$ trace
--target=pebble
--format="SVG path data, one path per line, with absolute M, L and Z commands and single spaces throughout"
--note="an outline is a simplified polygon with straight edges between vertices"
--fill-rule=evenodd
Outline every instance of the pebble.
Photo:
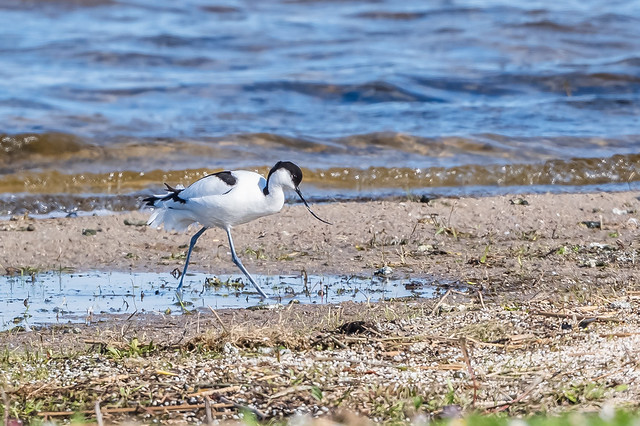
M 589 326 L 598 331 L 591 333 L 565 326 L 559 319 L 534 316 L 530 313 L 533 308 L 552 310 L 551 305 L 524 304 L 519 311 L 474 310 L 472 304 L 441 305 L 454 311 L 448 316 L 427 315 L 376 323 L 376 328 L 382 336 L 446 336 L 448 340 L 423 339 L 403 347 L 401 355 L 394 359 L 379 357 L 379 350 L 393 350 L 392 343 L 368 342 L 350 344 L 349 349 L 321 350 L 281 350 L 289 357 L 277 359 L 273 356 L 273 342 L 265 342 L 265 347 L 242 351 L 229 342 L 224 343 L 222 352 L 239 356 L 209 358 L 205 355 L 165 352 L 138 359 L 144 363 L 144 370 L 131 358 L 116 360 L 95 353 L 63 360 L 57 357 L 35 360 L 42 366 L 46 365 L 47 377 L 38 382 L 37 387 L 49 382 L 55 387 L 85 383 L 86 376 L 113 377 L 123 376 L 122 385 L 135 389 L 142 375 L 147 387 L 133 397 L 152 395 L 151 405 L 158 405 L 163 395 L 173 398 L 184 398 L 191 405 L 202 401 L 187 395 L 195 384 L 245 383 L 242 390 L 232 396 L 235 402 L 251 405 L 275 417 L 290 415 L 295 412 L 323 415 L 328 402 L 340 396 L 332 387 L 333 382 L 366 394 L 379 391 L 382 395 L 399 394 L 408 389 L 418 389 L 426 394 L 444 395 L 451 385 L 461 397 L 470 397 L 470 378 L 466 370 L 452 371 L 437 366 L 464 363 L 457 338 L 469 335 L 466 326 L 492 320 L 507 325 L 509 335 L 535 335 L 531 342 L 542 338 L 548 343 L 531 345 L 521 349 L 508 350 L 498 347 L 469 344 L 469 355 L 476 375 L 482 380 L 483 392 L 479 392 L 479 402 L 485 402 L 498 392 L 516 397 L 525 391 L 534 375 L 557 371 L 571 371 L 573 375 L 543 382 L 531 396 L 537 405 L 551 385 L 567 380 L 581 382 L 605 374 L 615 383 L 637 383 L 640 379 L 640 371 L 632 368 L 616 368 L 628 362 L 628 354 L 623 348 L 640 347 L 640 335 L 634 334 L 640 320 L 638 312 L 631 310 L 624 312 L 625 324 L 609 324 L 595 323 Z M 325 400 L 291 403 L 297 394 L 276 398 L 267 405 L 268 396 L 288 388 L 299 378 L 303 384 L 327 383 L 321 386 Z M 122 397 L 117 391 L 120 384 L 105 380 L 99 385 L 105 389 L 104 398 L 117 401 Z M 621 299 L 601 307 L 605 316 L 607 309 L 630 309 L 633 304 Z M 7 366 L 7 371 L 0 371 L 0 381 L 8 379 L 15 371 L 26 372 L 28 365 Z M 152 373 L 158 370 L 180 372 L 180 377 L 159 377 Z M 602 338 L 599 333 L 630 333 L 622 338 Z M 453 405 L 443 410 L 451 416 L 459 415 L 460 407 Z M 261 386 L 256 378 L 274 374 L 267 385 Z M 514 379 L 513 371 L 528 372 L 522 379 Z M 631 388 L 625 398 L 636 397 L 637 391 Z M 607 389 L 607 396 L 616 397 L 615 389 Z M 308 397 L 308 391 L 300 391 L 298 395 Z M 467 308 L 464 315 L 457 314 L 463 307 Z M 174 392 L 178 387 L 185 392 Z
M 626 301 L 614 301 L 609 304 L 610 309 L 622 309 L 626 310 L 627 309 L 631 309 L 632 307 L 631 303 Z
M 393 273 L 393 269 L 390 267 L 385 265 L 374 272 L 374 275 L 379 276 L 389 276 Z
M 223 353 L 228 354 L 236 355 L 240 352 L 239 349 L 234 346 L 229 342 L 226 342 L 224 345 L 223 349 Z

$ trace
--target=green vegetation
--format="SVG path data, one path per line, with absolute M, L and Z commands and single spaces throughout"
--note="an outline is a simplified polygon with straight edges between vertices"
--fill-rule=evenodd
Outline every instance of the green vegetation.
M 107 355 L 116 360 L 128 357 L 142 357 L 150 354 L 157 350 L 152 341 L 147 344 L 141 345 L 138 339 L 135 337 L 129 341 L 127 345 L 121 348 L 117 348 L 113 346 L 107 346 L 106 351 Z
M 623 410 L 616 410 L 605 408 L 596 413 L 567 413 L 559 416 L 541 415 L 537 415 L 527 418 L 514 418 L 501 415 L 480 415 L 474 414 L 460 419 L 436 421 L 435 424 L 440 425 L 489 426 L 564 426 L 568 425 L 575 426 L 637 426 L 640 422 L 640 413 Z

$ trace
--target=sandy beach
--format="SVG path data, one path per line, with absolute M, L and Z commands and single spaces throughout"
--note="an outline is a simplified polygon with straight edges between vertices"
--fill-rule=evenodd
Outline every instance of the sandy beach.
M 319 426 L 377 424 L 519 426 L 545 424 L 640 426 L 640 72 L 640 2 L 361 1 L 295 0 L 261 2 L 57 0 L 0 2 L 0 364 L 0 424 L 207 424 Z M 146 226 L 152 211 L 139 209 L 146 197 L 201 182 L 174 200 L 190 205 L 188 194 L 218 193 L 217 180 L 200 180 L 213 173 L 236 190 L 222 201 L 232 207 L 253 181 L 241 169 L 265 176 L 267 192 L 279 198 L 278 183 L 299 188 L 321 220 L 314 219 L 293 191 L 281 212 L 232 229 L 235 251 L 256 282 L 233 263 L 226 231 L 211 228 L 200 237 L 183 274 L 189 244 L 198 227 L 181 234 Z M 290 179 L 277 173 L 280 160 L 296 164 Z
M 270 419 L 300 413 L 342 420 L 350 412 L 378 421 L 402 421 L 445 414 L 450 410 L 521 413 L 599 409 L 604 405 L 637 406 L 640 397 L 638 351 L 640 344 L 640 274 L 638 270 L 640 203 L 637 192 L 615 193 L 518 195 L 513 196 L 332 203 L 313 206 L 318 215 L 334 223 L 328 226 L 313 219 L 302 205 L 286 205 L 281 213 L 234 229 L 235 244 L 247 268 L 257 274 L 326 274 L 371 276 L 380 267 L 391 266 L 394 276 L 428 278 L 442 284 L 436 299 L 332 306 L 292 305 L 270 310 L 222 310 L 191 315 L 114 317 L 95 323 L 0 333 L 0 347 L 3 351 L 0 381 L 10 403 L 20 407 L 33 400 L 41 405 L 22 416 L 63 417 L 66 410 L 94 412 L 97 400 L 110 421 L 130 416 L 171 421 L 205 421 L 205 399 L 212 399 L 216 418 L 236 418 L 242 407 L 250 407 L 258 418 Z M 190 235 L 169 233 L 144 226 L 148 211 L 112 215 L 39 220 L 19 216 L 0 223 L 0 265 L 7 274 L 64 269 L 79 270 L 168 272 L 181 267 Z M 192 270 L 210 273 L 236 273 L 223 230 L 210 230 L 200 239 L 191 264 Z
M 302 205 L 286 205 L 280 213 L 233 229 L 235 245 L 249 271 L 262 274 L 297 273 L 304 269 L 311 274 L 371 274 L 385 263 L 395 269 L 396 273 L 441 278 L 462 282 L 473 281 L 506 296 L 511 287 L 504 284 L 518 281 L 515 289 L 521 297 L 530 280 L 539 292 L 550 285 L 553 289 L 578 281 L 586 285 L 601 280 L 606 284 L 638 281 L 632 256 L 636 249 L 640 202 L 636 193 L 614 193 L 507 196 L 480 198 L 453 198 L 417 201 L 383 201 L 321 204 L 314 207 L 318 214 L 334 224 L 326 225 L 314 220 Z M 185 234 L 171 233 L 143 226 L 150 211 L 139 211 L 113 215 L 40 220 L 18 217 L 0 223 L 0 265 L 5 268 L 31 268 L 43 271 L 69 267 L 73 270 L 168 271 L 183 265 L 183 256 L 190 238 L 197 228 Z M 191 270 L 212 273 L 235 273 L 237 269 L 230 260 L 226 235 L 222 230 L 211 229 L 199 240 L 191 262 Z

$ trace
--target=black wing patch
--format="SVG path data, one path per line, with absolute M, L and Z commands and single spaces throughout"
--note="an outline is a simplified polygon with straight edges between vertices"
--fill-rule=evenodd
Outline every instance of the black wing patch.
M 169 184 L 165 183 L 166 188 L 169 193 L 166 195 L 161 197 L 155 196 L 151 196 L 143 199 L 147 206 L 153 207 L 157 201 L 166 201 L 170 200 L 184 204 L 186 203 L 186 200 L 180 197 L 179 195 L 184 189 L 177 189 L 170 186 Z
M 170 200 L 184 204 L 188 201 L 178 195 L 185 189 L 176 189 L 165 183 L 168 194 L 164 196 L 151 196 L 143 199 L 147 206 L 153 207 L 157 201 L 166 201 Z M 223 171 L 204 176 L 202 179 L 214 176 L 222 181 L 229 186 L 233 187 L 237 182 L 237 178 L 233 175 L 231 171 Z M 226 194 L 234 188 L 232 188 L 224 194 Z
M 214 176 L 218 178 L 224 182 L 226 184 L 230 186 L 234 186 L 237 182 L 237 178 L 233 175 L 231 171 L 222 171 L 206 176 Z

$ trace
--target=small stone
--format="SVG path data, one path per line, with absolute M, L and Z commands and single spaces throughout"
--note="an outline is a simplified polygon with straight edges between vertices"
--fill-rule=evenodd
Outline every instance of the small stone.
M 232 345 L 231 343 L 227 342 L 226 342 L 223 348 L 223 353 L 228 354 L 234 354 L 234 355 L 239 353 L 239 349 Z
M 523 206 L 529 205 L 528 201 L 522 198 L 517 198 L 509 200 L 512 205 L 525 205 Z
M 601 229 L 601 222 L 599 221 L 584 221 L 580 222 L 580 224 L 585 226 L 590 229 Z
M 286 356 L 290 356 L 292 355 L 292 351 L 289 349 L 281 349 L 280 352 L 280 356 L 282 357 Z
M 390 267 L 385 265 L 374 272 L 374 275 L 379 276 L 389 276 L 393 273 L 393 269 Z
M 592 268 L 601 267 L 605 266 L 605 262 L 601 260 L 597 259 L 587 259 L 581 263 L 581 266 L 586 267 Z
M 609 304 L 610 309 L 622 309 L 626 310 L 627 309 L 631 309 L 632 307 L 631 303 L 626 301 L 614 301 Z
M 454 405 L 447 405 L 442 408 L 441 418 L 447 418 L 452 419 L 461 417 L 462 413 L 462 407 L 456 404 L 452 404 Z
M 434 246 L 430 244 L 422 244 L 417 247 L 418 252 L 422 252 L 430 251 L 434 250 Z
M 586 328 L 592 323 L 598 320 L 596 319 L 598 318 L 585 318 L 578 323 L 578 326 L 581 328 Z
M 463 371 L 454 371 L 453 373 L 453 377 L 457 379 L 466 379 L 467 377 L 467 373 Z
M 611 250 L 616 250 L 616 247 L 613 246 L 608 244 L 601 243 L 595 242 L 593 242 L 589 244 L 589 247 L 594 249 Z
M 126 226 L 137 226 L 135 227 L 146 226 L 147 224 L 147 222 L 143 220 L 133 220 L 126 219 L 125 218 L 124 223 Z
M 453 306 L 446 303 L 442 303 L 439 307 L 439 312 L 444 313 L 446 313 L 454 311 L 455 308 Z

